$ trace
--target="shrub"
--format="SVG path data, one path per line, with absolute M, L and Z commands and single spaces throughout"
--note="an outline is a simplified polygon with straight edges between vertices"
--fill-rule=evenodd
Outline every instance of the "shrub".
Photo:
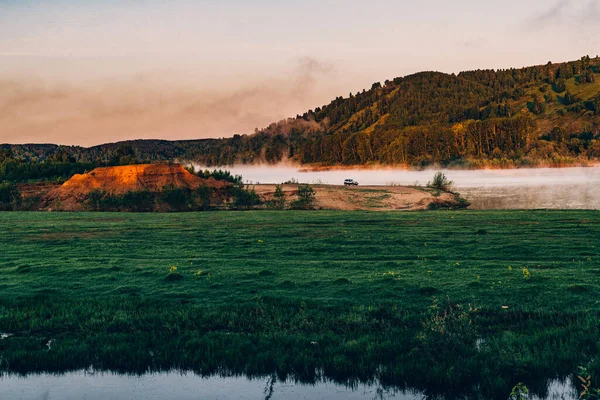
M 448 179 L 443 172 L 439 171 L 437 172 L 436 172 L 432 180 L 433 181 L 428 182 L 427 186 L 431 188 L 432 188 L 445 191 L 450 191 L 453 185 L 453 182 Z
M 165 187 L 159 195 L 159 200 L 165 203 L 174 211 L 183 211 L 187 208 L 189 199 L 191 194 L 190 191 L 182 188 L 170 187 Z
M 154 210 L 155 197 L 154 193 L 146 191 L 132 191 L 120 196 L 120 208 L 126 211 L 139 212 L 150 212 Z
M 92 211 L 118 211 L 141 212 L 149 212 L 157 210 L 164 211 L 168 210 L 173 211 L 206 210 L 211 208 L 214 193 L 214 189 L 207 186 L 202 186 L 194 191 L 185 188 L 165 187 L 162 192 L 156 193 L 148 191 L 132 191 L 119 195 L 112 194 L 99 190 L 94 190 L 90 192 L 85 203 Z
M 455 193 L 454 198 L 456 204 L 455 208 L 459 209 L 463 209 L 468 208 L 471 204 L 468 200 L 462 197 L 461 197 L 459 193 Z
M 462 197 L 457 193 L 454 194 L 454 199 L 450 200 L 444 200 L 436 198 L 430 203 L 428 205 L 428 210 L 455 209 L 464 209 L 470 207 L 470 202 Z
M 518 383 L 518 384 L 514 386 L 509 396 L 509 400 L 528 400 L 529 390 L 526 385 L 522 383 Z
M 88 195 L 88 199 L 87 197 L 86 203 L 92 210 L 97 211 L 101 211 L 102 209 L 104 197 L 105 197 L 106 193 L 98 189 L 93 189 Z
M 230 171 L 224 170 L 216 170 L 211 171 L 207 170 L 202 171 L 202 170 L 198 171 L 197 175 L 202 178 L 207 179 L 212 177 L 217 180 L 224 180 L 232 183 L 236 185 L 242 185 L 243 179 L 241 175 L 231 175 Z
M 279 209 L 280 210 L 285 208 L 286 206 L 286 196 L 282 189 L 281 185 L 277 185 L 274 193 L 273 198 L 268 204 L 269 208 Z
M 564 80 L 562 79 L 558 79 L 553 85 L 553 90 L 557 93 L 561 93 L 565 91 L 566 89 L 566 84 Z
M 99 190 L 94 190 L 89 193 L 86 203 L 93 211 L 119 211 L 142 212 L 150 212 L 154 210 L 155 198 L 155 194 L 148 191 L 132 191 L 119 195 L 115 195 Z
M 303 209 L 305 210 L 312 209 L 316 195 L 314 189 L 308 184 L 298 185 L 297 195 L 297 199 L 292 202 L 292 208 L 297 209 Z
M 21 201 L 21 194 L 19 190 L 15 184 L 11 183 L 0 183 L 0 211 L 6 211 L 13 210 L 17 209 Z
M 202 210 L 206 210 L 211 207 L 212 191 L 210 187 L 206 186 L 202 186 L 197 189 L 195 193 L 197 197 L 198 203 L 198 208 L 199 206 Z
M 239 208 L 245 208 L 247 209 L 257 205 L 261 204 L 260 196 L 255 192 L 254 188 L 250 189 L 246 187 L 235 186 L 231 188 L 231 192 L 233 199 L 233 203 L 234 207 Z

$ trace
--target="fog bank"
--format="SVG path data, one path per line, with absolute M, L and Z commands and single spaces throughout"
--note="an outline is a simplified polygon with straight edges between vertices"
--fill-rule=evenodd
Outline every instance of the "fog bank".
M 454 189 L 471 201 L 473 209 L 535 209 L 539 208 L 558 209 L 600 209 L 600 167 L 580 167 L 575 168 L 542 168 L 499 170 L 443 170 L 447 177 L 454 182 Z M 426 185 L 432 178 L 436 170 L 360 169 L 317 171 L 301 171 L 295 166 L 235 166 L 223 168 L 243 176 L 245 182 L 250 184 L 267 183 L 280 183 L 292 180 L 304 183 L 342 185 L 345 178 L 353 178 L 362 185 Z

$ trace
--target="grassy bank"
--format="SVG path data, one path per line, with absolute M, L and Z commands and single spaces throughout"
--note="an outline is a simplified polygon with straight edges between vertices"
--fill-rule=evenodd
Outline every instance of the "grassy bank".
M 0 332 L 14 334 L 0 341 L 0 362 L 3 369 L 17 372 L 60 371 L 89 366 L 130 372 L 177 367 L 205 373 L 290 374 L 307 382 L 322 374 L 338 380 L 379 378 L 385 383 L 437 392 L 504 398 L 514 384 L 523 380 L 532 389 L 543 394 L 545 379 L 573 374 L 580 364 L 598 368 L 599 342 L 600 213 L 596 212 L 475 212 L 471 211 L 408 213 L 253 211 L 168 214 L 99 213 L 0 213 Z

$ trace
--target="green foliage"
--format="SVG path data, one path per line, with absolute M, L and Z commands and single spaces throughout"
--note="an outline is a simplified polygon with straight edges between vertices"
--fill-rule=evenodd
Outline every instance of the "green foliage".
M 7 183 L 0 183 L 0 211 L 8 211 L 17 209 L 21 202 L 21 194 L 18 188 L 15 184 L 6 182 Z
M 3 145 L 1 146 L 0 147 L 0 164 L 2 164 L 6 161 L 11 159 L 15 156 L 14 155 L 13 151 L 8 147 L 4 147 L 7 145 Z
M 158 195 L 159 200 L 167 204 L 171 210 L 180 212 L 185 210 L 191 208 L 189 203 L 192 192 L 188 189 L 173 187 L 165 187 Z
M 197 199 L 197 203 L 200 207 L 201 210 L 206 210 L 210 209 L 212 205 L 213 191 L 210 187 L 206 186 L 201 186 L 196 190 L 195 195 Z M 191 200 L 192 204 L 194 203 L 194 200 Z
M 154 211 L 155 207 L 156 194 L 148 191 L 132 191 L 118 195 L 111 194 L 98 190 L 93 190 L 88 196 L 85 203 L 92 211 L 114 211 L 143 212 L 149 212 Z
M 417 337 L 420 344 L 418 351 L 424 352 L 435 363 L 452 363 L 451 358 L 453 354 L 467 354 L 472 353 L 475 349 L 475 341 L 477 337 L 477 331 L 473 319 L 474 310 L 470 306 L 466 308 L 459 304 L 454 304 L 448 300 L 445 304 L 440 304 L 437 298 L 434 298 L 433 303 L 430 307 L 430 314 L 423 324 L 423 328 Z
M 594 72 L 588 69 L 583 72 L 578 78 L 578 82 L 583 84 L 596 82 L 595 81 L 595 76 Z
M 217 180 L 222 180 L 227 181 L 236 185 L 242 185 L 243 179 L 241 175 L 233 175 L 227 170 L 216 169 L 212 171 L 208 170 L 201 170 L 196 174 L 200 177 L 206 179 L 213 178 Z
M 436 198 L 428 205 L 428 210 L 454 210 L 465 209 L 470 206 L 470 202 L 464 198 L 458 193 L 454 193 L 454 197 L 453 200 L 444 200 Z
M 258 195 L 253 187 L 251 188 L 248 186 L 245 187 L 241 186 L 234 186 L 230 188 L 230 193 L 233 199 L 232 205 L 236 208 L 247 209 L 260 205 L 262 202 L 259 195 Z
M 525 384 L 523 383 L 518 383 L 518 384 L 514 386 L 509 396 L 509 400 L 528 400 L 529 398 L 529 390 Z
M 566 84 L 564 80 L 565 79 L 558 79 L 554 84 L 553 86 L 553 90 L 557 93 L 562 93 L 566 91 Z
M 91 211 L 98 211 L 144 212 L 161 211 L 197 211 L 208 210 L 213 207 L 213 199 L 220 203 L 215 205 L 216 207 L 225 201 L 225 196 L 220 196 L 217 190 L 207 186 L 201 186 L 197 190 L 193 191 L 187 189 L 171 187 L 164 187 L 162 192 L 139 191 L 132 191 L 121 194 L 112 194 L 97 190 L 91 191 L 84 203 Z
M 0 341 L 2 356 L 1 370 L 19 373 L 72 371 L 91 367 L 99 371 L 113 370 L 130 373 L 176 369 L 257 376 L 276 373 L 281 377 L 310 383 L 323 378 L 343 382 L 366 382 L 378 377 L 387 386 L 425 390 L 430 398 L 505 399 L 516 382 L 527 382 L 531 396 L 542 397 L 547 378 L 572 376 L 580 365 L 590 364 L 591 385 L 596 386 L 592 370 L 600 357 L 597 296 L 600 261 L 593 246 L 600 235 L 600 215 L 594 211 L 551 211 L 443 212 L 417 213 L 377 212 L 278 212 L 264 211 L 169 214 L 39 213 L 0 213 L 0 324 L 3 333 L 16 333 Z M 571 292 L 569 284 L 589 285 L 589 291 Z M 535 278 L 524 281 L 520 267 L 527 267 Z M 183 278 L 167 278 L 172 264 Z M 43 344 L 54 338 L 52 352 Z M 432 303 L 433 294 L 441 300 Z
M 592 384 L 592 378 L 587 368 L 579 366 L 579 372 L 577 378 L 581 386 L 581 390 L 579 398 L 583 400 L 600 400 L 600 388 L 594 388 Z
M 563 104 L 568 105 L 566 106 L 571 105 L 577 102 L 577 98 L 569 91 L 567 91 L 564 96 L 563 99 Z
M 535 93 L 529 106 L 530 111 L 535 114 L 538 115 L 542 114 L 546 112 L 546 106 L 545 102 L 542 102 L 539 95 L 536 94 Z
M 273 198 L 268 205 L 269 208 L 278 209 L 280 210 L 285 209 L 287 203 L 286 198 L 286 196 L 283 190 L 281 185 L 276 185 L 275 191 L 273 197 Z
M 314 189 L 310 185 L 306 184 L 299 184 L 297 191 L 297 198 L 293 201 L 291 205 L 293 209 L 297 209 L 308 210 L 313 208 L 314 203 L 316 195 Z
M 453 181 L 450 181 L 443 172 L 437 171 L 434 175 L 433 179 L 427 184 L 428 187 L 444 191 L 450 191 L 453 185 Z
M 37 181 L 57 181 L 61 182 L 68 179 L 75 174 L 80 174 L 100 166 L 96 163 L 49 162 L 34 163 L 11 159 L 8 159 L 0 164 L 0 181 L 20 182 Z

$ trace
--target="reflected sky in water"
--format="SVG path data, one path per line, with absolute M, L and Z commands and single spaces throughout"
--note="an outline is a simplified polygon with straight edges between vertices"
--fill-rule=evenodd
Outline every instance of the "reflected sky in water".
M 316 399 L 339 400 L 346 399 L 350 400 L 383 399 L 412 400 L 422 399 L 422 395 L 415 393 L 406 393 L 386 390 L 377 385 L 362 385 L 352 388 L 329 382 L 321 382 L 314 385 L 295 383 L 291 381 L 280 382 L 269 377 L 261 379 L 250 379 L 243 377 L 201 377 L 192 373 L 170 372 L 149 374 L 138 376 L 107 373 L 90 373 L 83 370 L 60 375 L 44 374 L 35 374 L 24 377 L 15 375 L 0 377 L 0 399 L 81 400 L 132 400 L 136 399 L 155 400 L 173 399 L 184 400 L 198 399 L 241 400 L 284 400 Z
M 420 400 L 430 398 L 421 393 L 414 391 L 405 391 L 385 389 L 376 383 L 370 384 L 361 384 L 351 387 L 330 382 L 319 382 L 314 385 L 302 384 L 291 381 L 281 382 L 271 377 L 250 379 L 245 377 L 202 377 L 192 373 L 173 372 L 151 373 L 143 375 L 121 375 L 109 372 L 95 373 L 82 370 L 59 375 L 49 374 L 33 374 L 26 376 L 11 375 L 0 377 L 0 399 L 79 400 L 129 400 L 140 399 L 151 400 L 176 399 L 180 400 L 203 399 L 226 400 L 291 400 L 312 399 L 335 400 L 383 400 L 387 399 L 404 400 Z M 545 397 L 531 396 L 531 400 L 574 400 L 579 397 L 570 379 L 564 381 L 552 380 L 543 392 Z

